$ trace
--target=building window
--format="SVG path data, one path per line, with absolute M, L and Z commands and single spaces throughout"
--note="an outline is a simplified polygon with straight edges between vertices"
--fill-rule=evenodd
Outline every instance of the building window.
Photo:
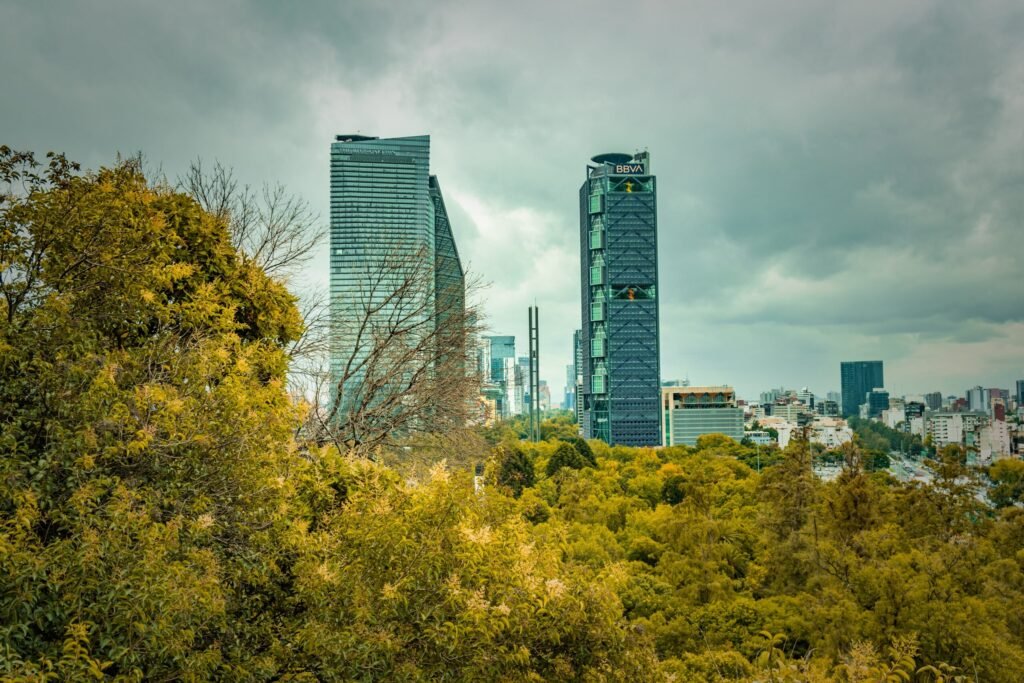
M 606 377 L 603 375 L 592 375 L 592 387 L 593 393 L 604 393 L 606 389 L 605 381 Z
M 590 214 L 594 214 L 603 212 L 604 206 L 603 202 L 604 198 L 603 194 L 590 194 L 589 211 Z
M 590 249 L 603 249 L 603 241 L 601 232 L 598 230 L 594 230 L 590 232 Z
M 595 322 L 604 321 L 604 306 L 602 302 L 593 302 L 591 305 L 591 321 Z
M 591 340 L 591 355 L 595 357 L 603 357 L 605 354 L 605 340 L 602 338 L 596 338 Z
M 604 282 L 604 266 L 596 265 L 590 268 L 590 285 L 602 285 Z

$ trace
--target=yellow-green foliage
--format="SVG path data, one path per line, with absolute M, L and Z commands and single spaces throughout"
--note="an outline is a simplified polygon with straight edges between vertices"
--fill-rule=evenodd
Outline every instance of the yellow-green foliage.
M 0 205 L 0 349 L 0 680 L 293 680 L 651 680 L 658 672 L 650 641 L 626 625 L 614 587 L 562 554 L 563 539 L 542 540 L 521 512 L 538 521 L 546 506 L 532 491 L 519 505 L 500 495 L 474 496 L 471 479 L 439 469 L 422 485 L 408 485 L 384 467 L 347 461 L 335 452 L 300 449 L 294 438 L 301 417 L 285 391 L 286 347 L 302 330 L 292 296 L 232 249 L 226 226 L 179 193 L 149 185 L 132 162 L 82 176 L 58 159 L 49 176 L 15 178 L 13 173 L 37 171 L 0 148 L 0 181 L 26 179 L 29 192 L 3 195 Z
M 421 483 L 405 482 L 395 471 L 296 442 L 301 416 L 285 391 L 287 345 L 302 332 L 292 296 L 232 249 L 225 225 L 179 193 L 150 186 L 132 163 L 80 176 L 58 157 L 48 175 L 25 176 L 25 160 L 0 147 L 0 179 L 28 189 L 0 200 L 0 568 L 0 680 L 451 681 L 1024 681 L 1024 511 L 1017 507 L 1019 467 L 993 468 L 1001 493 L 998 512 L 977 501 L 972 473 L 955 447 L 938 455 L 935 485 L 903 484 L 862 470 L 856 450 L 842 453 L 847 469 L 827 484 L 813 476 L 808 445 L 795 441 L 784 453 L 748 448 L 718 435 L 703 437 L 695 448 L 641 449 L 575 444 L 565 419 L 547 429 L 548 442 L 497 446 L 478 493 L 468 475 L 438 467 Z
M 900 484 L 886 475 L 863 472 L 855 448 L 847 455 L 847 467 L 834 482 L 824 483 L 811 472 L 811 448 L 796 441 L 760 475 L 748 466 L 749 449 L 719 437 L 707 437 L 696 448 L 632 449 L 595 444 L 598 467 L 558 471 L 553 478 L 536 482 L 535 489 L 548 504 L 545 517 L 534 527 L 542 538 L 561 538 L 567 556 L 614 581 L 628 621 L 654 639 L 664 675 L 678 680 L 909 681 L 953 680 L 1024 681 L 1024 513 L 1016 507 L 997 512 L 977 502 L 973 477 L 954 448 L 935 461 L 935 485 Z M 536 461 L 543 462 L 557 446 L 552 443 L 531 446 Z M 534 501 L 528 488 L 519 500 Z

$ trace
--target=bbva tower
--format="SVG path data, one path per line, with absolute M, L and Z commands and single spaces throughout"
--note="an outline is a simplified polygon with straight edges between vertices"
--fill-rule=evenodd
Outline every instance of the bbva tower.
M 634 155 L 615 153 L 596 155 L 586 169 L 586 179 L 580 189 L 580 232 L 582 323 L 581 330 L 583 393 L 582 430 L 585 437 L 601 439 L 612 445 L 649 446 L 660 445 L 660 386 L 656 179 L 650 172 L 649 153 L 643 152 Z

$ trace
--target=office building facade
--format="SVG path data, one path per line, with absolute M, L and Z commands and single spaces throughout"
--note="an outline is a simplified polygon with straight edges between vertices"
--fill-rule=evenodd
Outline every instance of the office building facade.
M 515 337 L 510 335 L 501 335 L 485 337 L 488 347 L 489 369 L 489 383 L 496 388 L 496 411 L 497 417 L 504 419 L 516 414 L 514 407 L 517 384 L 516 380 L 517 372 L 515 365 Z M 508 367 L 509 360 L 513 366 Z
M 622 445 L 649 446 L 661 443 L 659 332 L 657 244 L 656 177 L 650 173 L 649 157 L 646 152 L 634 155 L 606 154 L 594 157 L 579 192 L 580 207 L 582 395 L 576 398 L 582 409 L 581 425 L 584 436 Z
M 726 386 L 702 387 L 676 387 L 662 387 L 661 394 L 663 417 L 663 433 L 662 444 L 667 446 L 680 445 L 694 446 L 701 435 L 715 433 L 724 434 L 739 442 L 744 436 L 743 408 L 737 407 L 733 388 Z
M 430 297 L 429 305 L 419 307 L 416 322 L 421 334 L 431 334 L 439 323 L 454 331 L 444 337 L 444 352 L 463 354 L 462 335 L 456 331 L 465 313 L 465 285 L 464 274 L 437 179 L 429 173 L 430 141 L 429 135 L 383 139 L 360 135 L 338 135 L 331 145 L 330 172 L 330 278 L 331 368 L 334 379 L 342 377 L 342 365 L 354 359 L 358 361 L 366 351 L 365 331 L 360 335 L 360 322 L 374 309 L 373 321 L 382 321 L 396 309 L 389 300 L 412 268 L 424 286 L 416 295 Z M 362 376 L 349 377 L 344 388 L 343 404 L 359 399 Z
M 582 337 L 582 331 L 578 329 L 574 331 L 573 338 L 573 369 L 575 377 L 574 404 L 574 411 L 578 430 L 580 435 L 583 435 L 582 423 L 583 423 L 583 360 Z
M 841 378 L 842 412 L 844 417 L 857 416 L 861 405 L 865 402 L 866 395 L 874 389 L 884 387 L 883 361 L 854 361 L 841 363 Z
M 881 416 L 884 411 L 889 410 L 890 406 L 890 399 L 889 392 L 884 389 L 873 389 L 865 394 L 864 401 L 866 408 L 868 418 L 877 418 Z
M 565 365 L 566 379 L 562 408 L 569 411 L 575 411 L 576 381 L 575 363 Z

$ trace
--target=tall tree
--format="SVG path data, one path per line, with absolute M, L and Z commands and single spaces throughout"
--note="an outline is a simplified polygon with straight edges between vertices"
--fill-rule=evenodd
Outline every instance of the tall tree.
M 288 528 L 287 493 L 294 455 L 288 439 L 297 416 L 283 388 L 287 360 L 284 348 L 299 336 L 301 323 L 291 294 L 233 247 L 224 221 L 203 211 L 192 199 L 163 187 L 150 186 L 134 160 L 85 175 L 57 154 L 42 171 L 32 157 L 0 147 L 0 306 L 0 611 L 1 671 L 30 678 L 82 679 L 103 674 L 126 679 L 208 678 L 229 659 L 244 678 L 268 641 L 266 598 L 251 598 L 257 587 L 279 581 L 287 543 L 269 543 Z

